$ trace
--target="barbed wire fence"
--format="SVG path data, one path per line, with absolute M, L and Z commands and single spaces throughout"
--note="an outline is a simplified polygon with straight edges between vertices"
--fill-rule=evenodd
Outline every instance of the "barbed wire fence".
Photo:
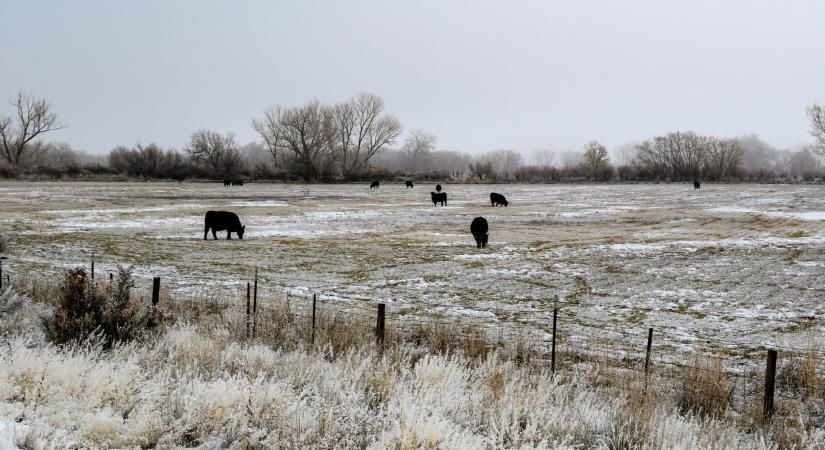
M 427 314 L 384 301 L 361 296 L 339 294 L 328 281 L 266 273 L 264 278 L 257 268 L 237 280 L 190 291 L 169 291 L 159 277 L 153 277 L 151 286 L 137 285 L 136 292 L 148 292 L 152 308 L 159 309 L 174 301 L 176 314 L 194 320 L 211 312 L 220 311 L 227 327 L 238 338 L 265 344 L 292 341 L 313 348 L 321 342 L 335 350 L 366 344 L 373 345 L 380 354 L 393 345 L 412 344 L 442 354 L 460 352 L 469 357 L 484 358 L 495 352 L 512 358 L 519 364 L 548 371 L 553 375 L 569 372 L 585 373 L 602 383 L 637 385 L 646 395 L 649 383 L 655 382 L 665 389 L 678 393 L 679 406 L 685 409 L 713 413 L 732 408 L 742 411 L 757 411 L 764 420 L 769 420 L 783 403 L 811 397 L 825 398 L 825 352 L 817 339 L 804 348 L 778 342 L 769 345 L 750 342 L 729 342 L 708 335 L 691 341 L 689 356 L 673 350 L 685 345 L 685 336 L 666 329 L 588 319 L 589 323 L 566 322 L 565 309 L 581 304 L 554 300 L 552 323 L 542 328 L 534 324 L 500 321 L 495 323 Z M 42 298 L 59 288 L 61 279 L 42 274 L 11 274 L 7 266 L 0 276 L 0 289 L 11 286 L 36 298 Z M 113 282 L 113 272 L 96 278 L 99 283 Z

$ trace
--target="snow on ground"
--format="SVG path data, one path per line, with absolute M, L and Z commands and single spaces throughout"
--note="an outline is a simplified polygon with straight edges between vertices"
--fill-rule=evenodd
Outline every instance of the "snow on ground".
M 649 325 L 670 336 L 662 343 L 677 352 L 701 338 L 750 345 L 823 333 L 825 326 L 819 319 L 825 311 L 822 271 L 825 261 L 825 185 L 705 185 L 698 191 L 688 184 L 584 185 L 455 185 L 442 183 L 448 195 L 448 208 L 432 206 L 429 186 L 422 182 L 414 189 L 386 182 L 378 191 L 363 185 L 248 184 L 238 189 L 207 183 L 0 183 L 0 229 L 10 231 L 10 258 L 5 264 L 13 271 L 44 271 L 87 263 L 94 250 L 99 271 L 111 271 L 120 263 L 133 265 L 145 288 L 152 276 L 162 275 L 166 289 L 191 295 L 222 285 L 233 297 L 258 267 L 262 293 L 275 296 L 289 289 L 299 302 L 317 292 L 328 301 L 351 306 L 368 299 L 389 304 L 391 312 L 414 316 L 446 315 L 489 324 L 518 323 L 545 332 L 550 324 L 554 299 L 560 299 L 562 328 L 571 333 L 612 325 L 642 336 Z M 235 211 L 248 228 L 243 240 L 203 240 L 203 212 L 215 209 Z M 490 222 L 490 246 L 477 250 L 468 225 L 478 215 Z M 489 192 L 504 193 L 510 207 L 490 207 Z

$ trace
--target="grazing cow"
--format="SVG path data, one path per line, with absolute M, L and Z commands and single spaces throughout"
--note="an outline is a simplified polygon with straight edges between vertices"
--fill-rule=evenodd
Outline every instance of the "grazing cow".
M 694 180 L 693 185 L 695 190 L 696 189 L 700 189 L 700 182 L 698 180 Z
M 441 193 L 431 192 L 431 198 L 434 205 L 435 207 L 439 203 L 441 203 L 441 206 L 446 206 L 447 202 L 447 194 L 448 193 L 444 192 Z
M 409 180 L 408 179 L 405 183 L 407 188 L 414 188 L 414 186 L 413 181 Z
M 232 180 L 231 183 L 232 186 L 243 186 L 243 181 L 241 180 Z
M 231 239 L 231 233 L 235 232 L 239 239 L 243 239 L 245 228 L 241 223 L 238 217 L 235 213 L 224 211 L 208 211 L 205 216 L 204 240 L 206 240 L 210 229 L 211 229 L 214 240 L 217 240 L 216 232 L 226 230 L 227 232 L 227 240 Z
M 228 179 L 224 179 L 223 182 L 224 187 L 228 187 L 231 186 L 231 181 Z
M 442 191 L 442 186 L 439 184 L 437 184 L 435 188 L 437 193 Z
M 379 188 L 379 181 L 373 181 L 370 186 L 370 189 L 377 188 Z
M 477 244 L 478 248 L 486 247 L 488 240 L 488 223 L 485 218 L 481 217 L 477 217 L 472 221 L 470 229 L 473 236 Z
M 493 207 L 497 206 L 498 205 L 502 205 L 506 207 L 508 206 L 508 202 L 504 196 L 500 194 L 496 193 L 491 193 L 490 196 L 491 203 Z

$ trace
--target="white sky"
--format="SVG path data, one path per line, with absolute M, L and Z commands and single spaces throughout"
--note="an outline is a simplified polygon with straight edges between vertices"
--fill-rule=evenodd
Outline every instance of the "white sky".
M 780 148 L 810 141 L 804 107 L 814 101 L 825 102 L 825 0 L 680 1 L 646 0 L 631 1 L 294 1 L 22 1 L 0 0 L 0 98 L 10 98 L 20 89 L 48 99 L 69 128 L 50 135 L 49 139 L 69 142 L 75 148 L 102 154 L 117 145 L 156 142 L 164 146 L 183 147 L 191 133 L 202 128 L 236 133 L 241 144 L 258 139 L 248 122 L 265 108 L 276 103 L 291 105 L 315 98 L 325 102 L 340 101 L 362 91 L 380 95 L 407 130 L 419 128 L 438 135 L 438 148 L 474 152 L 510 147 L 528 155 L 537 148 L 576 149 L 595 138 L 611 147 L 678 129 L 727 136 L 755 133 Z M 10 106 L 0 102 L 0 115 L 10 113 Z

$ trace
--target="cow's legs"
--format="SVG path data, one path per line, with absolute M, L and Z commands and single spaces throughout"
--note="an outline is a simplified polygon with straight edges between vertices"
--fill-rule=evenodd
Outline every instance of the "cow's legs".
M 231 240 L 231 231 L 227 231 L 227 240 Z
M 217 240 L 216 231 L 217 230 L 213 228 L 212 231 L 213 239 L 216 240 Z
M 207 226 L 204 231 L 204 240 L 207 240 L 209 228 Z

